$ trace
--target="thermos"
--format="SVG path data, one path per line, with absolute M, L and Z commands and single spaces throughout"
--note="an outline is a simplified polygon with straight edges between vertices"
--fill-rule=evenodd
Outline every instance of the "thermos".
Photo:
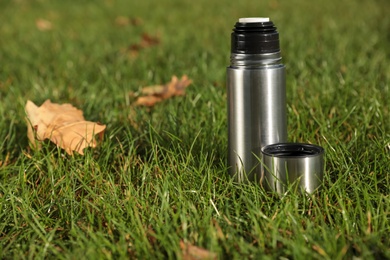
M 236 24 L 231 35 L 231 48 L 230 65 L 227 69 L 228 120 L 228 160 L 229 172 L 238 182 L 253 181 L 260 181 L 263 170 L 261 166 L 261 148 L 267 145 L 287 142 L 286 90 L 285 77 L 285 67 L 281 62 L 281 56 L 279 44 L 279 35 L 277 29 L 269 18 L 240 18 Z

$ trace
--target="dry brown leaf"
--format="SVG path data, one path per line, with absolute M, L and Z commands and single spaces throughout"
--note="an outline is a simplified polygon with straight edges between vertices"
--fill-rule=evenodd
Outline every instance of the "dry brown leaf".
M 52 29 L 53 27 L 51 22 L 47 20 L 43 19 L 37 19 L 36 22 L 36 27 L 41 31 L 48 31 Z
M 116 16 L 115 23 L 116 25 L 121 26 L 126 26 L 130 24 L 130 18 L 122 16 L 118 16 L 117 18 Z
M 160 40 L 159 37 L 150 35 L 146 33 L 143 33 L 142 35 L 141 46 L 144 48 L 160 44 Z
M 5 166 L 7 166 L 10 162 L 10 153 L 7 153 L 5 159 L 2 161 L 0 161 L 0 167 Z
M 138 26 L 142 24 L 144 22 L 139 18 L 137 17 L 133 18 L 122 16 L 117 16 L 115 20 L 115 24 L 118 26 L 128 26 L 126 25 Z
M 69 154 L 73 154 L 74 151 L 83 154 L 83 150 L 87 147 L 96 147 L 97 144 L 94 136 L 98 134 L 102 138 L 106 126 L 94 122 L 86 121 L 83 116 L 83 112 L 74 107 L 70 104 L 57 104 L 53 103 L 49 100 L 47 100 L 39 107 L 29 100 L 28 100 L 25 108 L 27 116 L 28 133 L 28 137 L 33 146 L 39 146 L 41 141 L 48 139 L 63 149 Z
M 185 260 L 204 260 L 217 259 L 217 254 L 209 251 L 203 248 L 198 247 L 190 244 L 183 241 L 180 241 L 180 247 L 182 251 L 180 252 L 182 253 L 181 258 Z
M 140 41 L 137 43 L 130 45 L 127 49 L 123 50 L 122 49 L 122 53 L 126 53 L 129 54 L 130 57 L 136 57 L 141 50 L 147 48 L 160 44 L 160 40 L 159 37 L 155 36 L 152 36 L 146 33 L 143 33 L 142 36 L 141 41 Z
M 212 222 L 216 230 L 216 234 L 219 239 L 223 240 L 227 239 L 226 238 L 222 230 L 222 229 L 218 223 L 216 219 L 214 219 L 213 217 Z
M 141 90 L 142 96 L 138 97 L 135 104 L 139 106 L 149 106 L 149 107 L 153 106 L 157 103 L 170 98 L 174 96 L 180 96 L 185 94 L 185 89 L 193 82 L 185 74 L 180 80 L 175 76 L 173 76 L 170 82 L 164 85 L 158 85 L 145 87 Z

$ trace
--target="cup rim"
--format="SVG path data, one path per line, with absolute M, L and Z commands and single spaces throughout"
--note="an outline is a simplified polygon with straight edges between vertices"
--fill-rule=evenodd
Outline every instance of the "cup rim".
M 278 143 L 265 146 L 261 149 L 262 153 L 267 156 L 285 158 L 298 158 L 311 157 L 322 156 L 325 151 L 323 147 L 317 145 L 305 143 Z

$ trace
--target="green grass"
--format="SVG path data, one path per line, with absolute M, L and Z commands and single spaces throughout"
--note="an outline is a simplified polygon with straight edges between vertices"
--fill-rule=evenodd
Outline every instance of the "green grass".
M 390 69 L 390 29 L 389 2 L 384 0 L 340 1 L 333 0 L 315 4 L 302 0 L 284 1 L 162 1 L 47 1 L 8 0 L 0 2 L 0 118 L 0 259 L 77 259 L 176 258 L 181 256 L 180 240 L 218 254 L 218 258 L 289 259 L 390 259 L 390 176 Z M 225 69 L 229 62 L 230 32 L 237 19 L 246 16 L 270 16 L 279 29 L 284 62 L 287 67 L 289 141 L 317 143 L 326 148 L 326 172 L 323 191 L 308 197 L 292 194 L 281 197 L 270 196 L 255 184 L 237 185 L 226 174 L 227 139 Z M 29 99 L 40 105 L 47 98 L 57 103 L 71 103 L 84 111 L 86 119 L 107 124 L 105 139 L 99 148 L 87 151 L 85 156 L 69 156 L 47 142 L 40 151 L 31 151 L 28 147 L 24 105 Z M 151 109 L 132 107 L 134 100 L 129 94 L 145 86 L 168 82 L 173 74 L 179 76 L 186 74 L 195 82 L 187 89 L 187 95 L 169 100 Z M 139 42 L 143 33 L 159 36 L 161 44 L 141 50 L 136 57 L 124 52 L 129 45 Z M 142 23 L 138 25 L 117 26 L 115 20 L 119 15 L 139 19 Z M 52 22 L 53 29 L 46 31 L 39 31 L 34 23 L 38 18 Z

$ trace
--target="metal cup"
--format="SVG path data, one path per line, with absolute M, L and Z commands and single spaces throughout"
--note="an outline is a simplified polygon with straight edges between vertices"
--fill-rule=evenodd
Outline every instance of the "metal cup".
M 290 184 L 297 185 L 292 189 L 297 188 L 308 193 L 313 193 L 322 183 L 324 171 L 324 149 L 317 145 L 297 143 L 279 143 L 266 146 L 262 148 L 262 161 L 263 175 L 262 184 L 267 190 L 274 191 L 280 194 L 284 193 L 291 188 Z

